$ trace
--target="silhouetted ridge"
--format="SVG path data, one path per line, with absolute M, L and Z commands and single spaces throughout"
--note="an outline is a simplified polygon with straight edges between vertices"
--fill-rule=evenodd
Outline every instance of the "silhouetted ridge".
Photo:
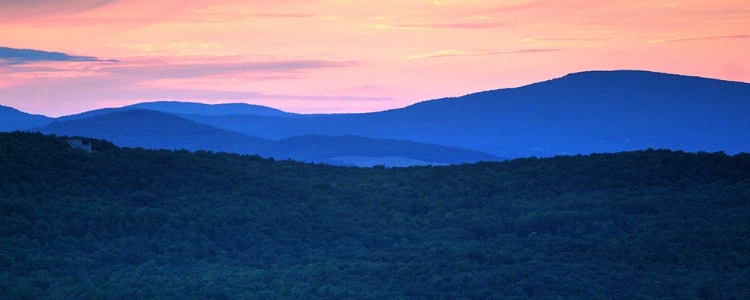
M 7 131 L 12 131 L 34 127 L 41 126 L 51 122 L 51 118 L 41 115 L 37 115 L 26 113 L 11 107 L 0 105 L 0 132 Z
M 381 158 L 386 157 L 403 157 L 426 162 L 424 163 L 451 164 L 470 163 L 482 161 L 497 161 L 501 158 L 478 151 L 459 148 L 404 141 L 381 139 L 374 139 L 356 136 L 331 136 L 307 135 L 284 139 L 274 143 L 271 153 L 276 157 L 290 157 L 307 161 L 315 161 L 324 158 L 333 158 L 353 156 Z
M 160 101 L 154 102 L 139 103 L 127 106 L 124 108 L 132 108 L 145 109 L 183 115 L 196 115 L 217 116 L 240 115 L 254 115 L 263 116 L 286 117 L 298 116 L 292 113 L 288 113 L 280 110 L 264 106 L 240 103 L 210 104 L 183 102 L 175 101 Z
M 546 155 L 572 153 L 606 152 L 647 148 L 651 147 L 693 150 L 722 150 L 734 153 L 750 150 L 750 142 L 742 136 L 750 134 L 750 92 L 750 84 L 695 77 L 638 71 L 601 71 L 571 74 L 564 77 L 518 88 L 481 92 L 455 98 L 448 98 L 422 102 L 403 109 L 389 112 L 393 116 L 403 118 L 410 116 L 420 119 L 412 124 L 429 123 L 451 124 L 443 127 L 450 134 L 441 138 L 438 130 L 432 130 L 427 126 L 420 126 L 417 131 L 427 130 L 444 144 L 459 143 L 459 136 L 485 136 L 486 140 L 479 139 L 471 148 L 497 153 L 504 148 L 515 153 Z M 451 127 L 457 134 L 451 137 Z
M 418 164 L 455 164 L 482 161 L 495 161 L 501 158 L 474 150 L 405 141 L 388 140 L 349 136 L 323 136 L 317 135 L 294 137 L 279 141 L 272 141 L 222 129 L 193 121 L 168 113 L 130 108 L 110 110 L 101 110 L 87 118 L 82 115 L 65 121 L 60 121 L 32 130 L 47 133 L 98 138 L 109 140 L 120 146 L 139 147 L 154 149 L 171 149 L 204 150 L 245 154 L 253 154 L 280 159 L 292 159 L 301 161 L 366 166 L 378 165 L 395 166 L 406 166 Z
M 661 148 L 690 151 L 724 151 L 731 154 L 750 151 L 750 84 L 746 83 L 643 71 L 592 71 L 570 74 L 559 78 L 515 88 L 508 88 L 470 94 L 465 96 L 425 101 L 403 108 L 374 113 L 315 115 L 237 114 L 232 115 L 210 112 L 203 114 L 181 114 L 183 118 L 225 130 L 270 140 L 280 140 L 300 136 L 356 136 L 374 139 L 407 141 L 480 151 L 499 157 L 547 156 L 625 151 L 652 148 Z M 144 104 L 189 107 L 191 112 L 200 112 L 197 108 L 216 109 L 223 107 L 173 103 Z M 112 111 L 101 110 L 76 116 L 80 118 Z
M 228 131 L 192 121 L 166 113 L 147 110 L 134 109 L 99 115 L 89 118 L 57 122 L 38 129 L 39 132 L 63 135 L 76 135 L 109 140 L 121 146 L 151 148 L 223 151 L 248 154 L 256 154 L 271 141 L 249 136 L 239 133 Z

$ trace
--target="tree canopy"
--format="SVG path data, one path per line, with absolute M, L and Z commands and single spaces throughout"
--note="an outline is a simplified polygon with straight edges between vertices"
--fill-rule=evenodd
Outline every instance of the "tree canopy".
M 750 155 L 656 150 L 492 162 L 435 167 L 385 168 L 355 168 L 272 160 L 256 156 L 221 153 L 118 148 L 109 142 L 82 138 L 94 146 L 92 154 L 71 148 L 64 137 L 17 132 L 0 134 L 0 290 L 6 299 L 127 299 L 142 298 L 225 299 L 636 299 L 750 299 Z

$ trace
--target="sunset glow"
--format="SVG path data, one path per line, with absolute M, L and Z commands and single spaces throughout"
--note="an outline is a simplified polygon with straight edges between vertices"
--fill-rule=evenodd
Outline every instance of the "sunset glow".
M 365 112 L 401 107 L 420 101 L 506 87 L 514 87 L 586 70 L 637 69 L 750 82 L 750 3 L 743 0 L 689 1 L 604 1 L 582 0 L 542 1 L 461 1 L 457 0 L 385 1 L 329 0 L 161 1 L 112 0 L 14 1 L 0 0 L 0 46 L 25 52 L 0 51 L 0 105 L 11 106 L 27 112 L 55 116 L 146 101 L 171 100 L 211 103 L 241 102 L 268 106 L 299 113 Z M 60 54 L 44 56 L 31 50 Z

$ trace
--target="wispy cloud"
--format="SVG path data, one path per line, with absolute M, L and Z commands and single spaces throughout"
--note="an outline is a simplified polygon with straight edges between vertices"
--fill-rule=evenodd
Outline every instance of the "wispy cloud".
M 624 36 L 609 36 L 607 37 L 577 37 L 555 38 L 526 38 L 521 41 L 529 46 L 538 47 L 571 47 L 585 45 L 602 45 L 619 41 L 630 37 Z
M 613 3 L 619 1 L 605 0 L 577 0 L 559 1 L 537 0 L 532 1 L 524 1 L 520 3 L 512 4 L 501 4 L 493 8 L 488 9 L 484 12 L 489 14 L 500 13 L 506 13 L 522 11 L 530 11 L 535 12 L 547 10 L 558 10 L 562 9 L 569 12 L 571 8 L 576 9 L 586 8 L 594 6 L 605 5 L 612 5 Z
M 84 103 L 99 103 L 106 106 L 110 103 L 130 103 L 134 101 L 150 101 L 167 99 L 224 102 L 229 100 L 271 104 L 275 101 L 286 104 L 284 108 L 290 109 L 305 102 L 330 103 L 331 108 L 346 100 L 370 104 L 392 100 L 384 97 L 357 95 L 348 95 L 337 92 L 308 95 L 305 88 L 296 88 L 297 84 L 332 69 L 354 67 L 360 64 L 355 61 L 302 60 L 253 60 L 240 56 L 222 57 L 181 57 L 177 59 L 142 57 L 131 57 L 112 64 L 96 64 L 74 61 L 30 61 L 26 63 L 0 65 L 0 97 L 19 107 L 33 106 L 35 102 L 27 99 L 41 99 L 61 112 L 70 112 L 74 107 L 68 107 L 63 103 L 85 106 Z M 278 85 L 288 87 L 282 92 L 265 90 L 267 85 Z
M 502 13 L 515 11 L 522 10 L 531 10 L 538 9 L 541 7 L 546 7 L 554 4 L 554 1 L 548 1 L 538 0 L 536 1 L 532 1 L 524 2 L 519 4 L 503 5 L 486 11 L 486 13 L 498 13 L 502 12 Z
M 0 17 L 10 17 L 14 18 L 25 17 L 32 17 L 56 14 L 60 15 L 65 14 L 81 12 L 104 6 L 117 1 L 118 0 L 58 0 L 54 1 L 40 0 L 26 0 L 22 1 L 12 0 L 0 0 Z
M 366 103 L 374 107 L 399 106 L 426 99 L 525 84 L 580 70 L 638 68 L 750 82 L 747 54 L 750 32 L 748 0 L 687 1 L 559 0 L 457 1 L 451 0 L 405 1 L 401 0 L 365 1 L 339 0 L 222 0 L 200 1 L 168 0 L 0 0 L 0 46 L 29 49 L 0 49 L 0 102 L 25 103 L 27 111 L 33 104 L 56 106 L 40 112 L 71 111 L 73 106 L 101 107 L 105 101 L 127 102 L 171 98 L 212 101 L 230 98 L 297 104 L 293 111 L 318 108 L 353 107 L 344 100 L 324 99 L 313 101 L 315 96 L 343 97 L 350 95 L 394 98 L 390 100 L 353 99 L 352 103 Z
M 623 38 L 621 37 L 582 37 L 580 38 L 528 38 L 523 40 L 524 42 L 547 41 L 557 42 L 558 41 L 603 41 L 618 40 Z
M 715 40 L 736 39 L 750 39 L 750 34 L 741 34 L 739 35 L 718 35 L 702 36 L 686 37 L 676 38 L 658 39 L 649 41 L 648 43 L 661 43 L 676 42 L 699 41 Z
M 484 56 L 502 55 L 519 54 L 527 54 L 542 53 L 560 51 L 564 49 L 553 49 L 549 48 L 545 49 L 535 48 L 529 49 L 524 49 L 508 51 L 466 51 L 451 49 L 444 50 L 440 50 L 434 53 L 427 54 L 421 55 L 415 55 L 406 57 L 406 59 L 421 59 L 430 58 L 453 57 L 461 57 Z
M 0 51 L 0 74 L 16 84 L 32 84 L 42 77 L 46 80 L 60 79 L 71 80 L 89 80 L 85 78 L 96 77 L 103 81 L 114 82 L 121 88 L 142 88 L 146 87 L 170 89 L 187 86 L 199 86 L 212 87 L 230 85 L 239 82 L 279 81 L 303 78 L 313 71 L 318 70 L 352 67 L 360 64 L 355 61 L 302 60 L 249 60 L 245 57 L 239 56 L 207 57 L 182 57 L 178 59 L 139 58 L 133 57 L 111 64 L 93 64 L 89 62 L 103 62 L 97 58 L 32 52 L 42 57 L 28 56 L 19 57 L 15 51 L 6 51 L 10 54 Z M 103 88 L 105 84 L 100 83 L 93 86 Z M 26 50 L 21 54 L 29 54 Z
M 750 6 L 746 5 L 742 6 L 738 5 L 718 5 L 715 7 L 690 12 L 693 14 L 700 16 L 709 16 L 732 17 L 737 17 L 744 18 L 750 15 Z
M 266 12 L 253 9 L 223 8 L 208 7 L 204 9 L 196 9 L 192 11 L 187 11 L 173 17 L 176 21 L 188 23 L 222 23 L 242 21 L 253 19 L 300 19 L 317 17 L 317 15 L 305 13 L 287 12 L 282 13 L 270 11 Z
M 0 60 L 4 60 L 11 64 L 19 64 L 27 62 L 49 61 L 68 62 L 95 62 L 99 61 L 116 62 L 113 60 L 102 60 L 92 56 L 80 56 L 72 55 L 60 52 L 53 52 L 29 49 L 19 49 L 4 47 L 0 47 Z
M 366 25 L 369 27 L 379 29 L 390 29 L 394 28 L 409 29 L 482 29 L 487 29 L 511 27 L 515 24 L 511 22 L 456 22 L 454 23 L 412 23 L 390 24 L 378 24 Z
M 313 14 L 291 13 L 287 14 L 273 13 L 254 13 L 250 14 L 245 15 L 249 17 L 268 18 L 308 18 L 314 17 L 318 16 Z
M 431 29 L 483 29 L 498 28 L 509 27 L 514 24 L 510 22 L 459 22 L 457 23 L 423 23 L 405 24 L 401 24 L 385 25 L 387 26 L 401 28 L 408 28 Z
M 132 62 L 123 67 L 113 68 L 112 73 L 155 80 L 159 79 L 192 78 L 229 74 L 257 73 L 272 78 L 278 78 L 279 74 L 292 74 L 316 69 L 339 68 L 355 66 L 358 62 L 352 61 L 303 60 L 238 61 L 236 57 L 219 57 L 210 59 L 206 58 L 189 61 L 152 61 Z

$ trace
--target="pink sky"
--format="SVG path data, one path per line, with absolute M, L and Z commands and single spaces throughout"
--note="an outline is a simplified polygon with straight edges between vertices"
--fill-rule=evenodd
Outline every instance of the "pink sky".
M 750 82 L 750 2 L 744 0 L 632 1 L 567 0 L 551 1 L 469 1 L 447 0 L 406 1 L 308 0 L 151 1 L 141 0 L 90 0 L 30 1 L 0 0 L 0 47 L 57 52 L 91 58 L 83 60 L 0 60 L 0 105 L 11 106 L 27 112 L 55 116 L 146 101 L 173 100 L 212 103 L 241 102 L 264 105 L 299 113 L 375 111 L 401 107 L 420 101 L 506 87 L 514 87 L 586 70 L 636 69 Z

